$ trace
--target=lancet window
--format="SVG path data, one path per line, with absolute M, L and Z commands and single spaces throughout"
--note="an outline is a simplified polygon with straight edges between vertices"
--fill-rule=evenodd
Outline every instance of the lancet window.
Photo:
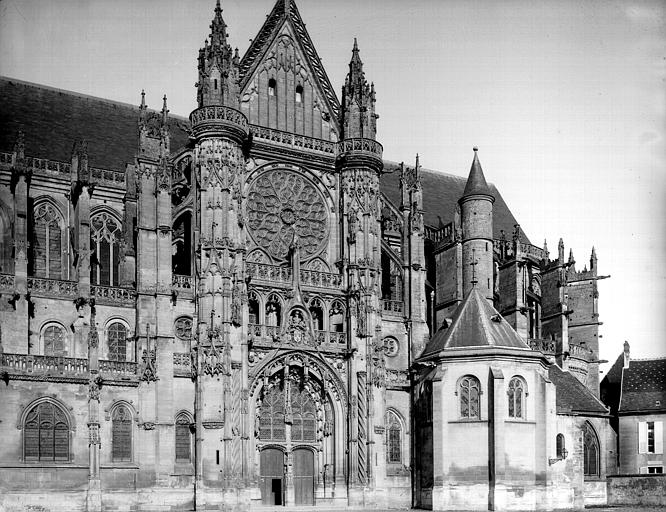
M 599 446 L 596 434 L 593 428 L 589 423 L 585 423 L 583 430 L 584 475 L 587 477 L 599 476 Z
M 334 301 L 331 306 L 329 310 L 329 332 L 344 332 L 345 318 L 345 309 L 343 305 L 338 301 Z
M 192 419 L 188 414 L 183 412 L 176 417 L 175 434 L 175 452 L 176 462 L 191 462 L 192 454 L 192 434 L 191 429 Z
M 114 462 L 119 461 L 131 461 L 132 447 L 132 416 L 128 408 L 124 405 L 119 405 L 113 410 L 112 417 L 112 459 Z
M 172 238 L 172 269 L 174 274 L 190 276 L 192 274 L 191 265 L 191 213 L 186 211 L 176 219 L 173 225 Z
M 32 268 L 34 276 L 56 279 L 62 278 L 63 222 L 60 214 L 52 204 L 45 202 L 38 205 L 34 210 L 33 235 Z
M 249 324 L 255 325 L 260 324 L 260 310 L 259 299 L 255 291 L 250 291 L 248 294 L 248 309 L 249 315 L 248 320 Z
M 91 246 L 94 256 L 91 260 L 91 282 L 96 285 L 111 286 L 118 286 L 119 278 L 120 245 L 121 239 L 121 227 L 119 221 L 113 216 L 107 212 L 102 212 L 93 216 L 91 220 Z
M 314 298 L 310 301 L 309 310 L 313 323 L 314 329 L 320 331 L 324 330 L 324 326 L 323 307 L 321 300 L 317 298 Z
M 465 376 L 459 381 L 458 390 L 460 405 L 460 416 L 464 419 L 480 419 L 480 383 L 474 376 Z
M 386 451 L 387 457 L 387 463 L 391 464 L 402 463 L 402 424 L 397 414 L 393 411 L 389 410 L 386 415 L 386 441 L 387 447 Z
M 127 339 L 128 331 L 126 326 L 120 322 L 114 322 L 108 327 L 107 332 L 108 356 L 111 361 L 127 361 Z
M 524 381 L 519 377 L 515 377 L 510 380 L 507 392 L 508 396 L 508 416 L 511 418 L 525 418 L 525 413 L 524 408 L 525 403 L 526 389 Z
M 388 300 L 403 301 L 403 284 L 402 271 L 399 265 L 384 251 L 382 251 L 382 298 Z

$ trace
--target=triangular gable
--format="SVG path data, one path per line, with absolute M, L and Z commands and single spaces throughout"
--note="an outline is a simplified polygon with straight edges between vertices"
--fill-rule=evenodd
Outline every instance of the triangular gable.
M 241 88 L 241 97 L 251 92 L 252 84 L 256 79 L 258 71 L 275 50 L 280 39 L 286 36 L 292 39 L 297 53 L 303 60 L 300 64 L 307 74 L 308 79 L 312 82 L 314 92 L 322 110 L 335 132 L 339 134 L 339 121 L 341 106 L 303 22 L 296 6 L 292 0 L 278 0 L 260 30 L 240 62 Z

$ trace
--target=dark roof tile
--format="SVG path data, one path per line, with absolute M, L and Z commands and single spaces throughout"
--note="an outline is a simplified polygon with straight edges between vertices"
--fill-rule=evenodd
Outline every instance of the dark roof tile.
M 572 374 L 559 368 L 556 364 L 552 364 L 549 368 L 549 377 L 556 387 L 556 408 L 558 414 L 569 414 L 574 413 L 596 415 L 602 414 L 604 415 L 608 414 L 607 408 L 591 393 L 589 389 Z
M 629 367 L 623 369 L 621 398 L 619 413 L 636 412 L 661 411 L 666 410 L 666 357 L 657 359 L 642 359 L 630 360 Z

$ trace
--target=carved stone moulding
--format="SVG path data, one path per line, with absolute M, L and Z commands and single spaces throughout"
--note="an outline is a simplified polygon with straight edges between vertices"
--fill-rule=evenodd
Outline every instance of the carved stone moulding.
M 246 138 L 249 132 L 249 124 L 244 114 L 236 109 L 224 106 L 204 106 L 193 111 L 190 115 L 193 135 L 198 139 L 206 137 L 227 136 L 239 143 L 243 142 Z
M 204 429 L 222 429 L 224 426 L 224 421 L 222 420 L 204 420 L 202 423 Z

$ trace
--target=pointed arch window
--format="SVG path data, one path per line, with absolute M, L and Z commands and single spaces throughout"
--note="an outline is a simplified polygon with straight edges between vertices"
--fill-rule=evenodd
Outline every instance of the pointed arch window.
M 176 417 L 175 434 L 175 452 L 176 462 L 183 462 L 187 463 L 191 462 L 192 454 L 192 433 L 191 429 L 192 421 L 191 417 L 185 413 L 181 413 Z
M 95 285 L 112 286 L 118 286 L 119 277 L 118 273 L 121 236 L 121 227 L 119 221 L 113 216 L 107 212 L 102 212 L 91 217 L 91 250 L 95 254 L 91 259 L 91 283 Z
M 263 441 L 286 441 L 285 420 L 285 399 L 284 392 L 277 387 L 273 387 L 265 393 L 259 412 L 259 438 Z
M 276 94 L 276 81 L 274 78 L 270 78 L 268 82 L 268 95 L 271 96 L 275 96 Z
M 46 203 L 41 203 L 35 207 L 33 218 L 33 230 L 32 273 L 35 276 L 61 280 L 63 271 L 62 258 L 63 238 L 62 217 L 53 205 Z
M 249 314 L 248 319 L 249 324 L 254 325 L 260 324 L 260 317 L 259 313 L 260 311 L 259 300 L 257 294 L 253 291 L 248 292 L 248 310 Z
M 298 386 L 291 385 L 291 411 L 292 419 L 291 440 L 303 442 L 315 442 L 317 429 L 316 410 L 315 405 L 309 392 L 305 389 L 299 389 Z
M 507 391 L 508 397 L 508 417 L 518 419 L 525 418 L 525 408 L 526 386 L 523 380 L 519 377 L 513 377 L 510 381 Z
M 112 417 L 112 460 L 116 462 L 131 461 L 132 445 L 132 416 L 127 406 L 123 405 L 119 405 L 113 410 Z
M 460 416 L 464 419 L 480 419 L 480 383 L 474 376 L 464 376 L 459 382 L 458 389 L 460 405 Z
M 111 361 L 126 361 L 127 353 L 127 337 L 128 331 L 126 326 L 120 322 L 113 322 L 107 330 L 108 357 Z
M 329 312 L 329 332 L 344 332 L 345 312 L 345 308 L 340 302 L 336 301 L 331 305 Z
M 585 423 L 583 430 L 584 474 L 587 477 L 598 477 L 600 473 L 599 464 L 599 445 L 597 436 L 593 428 L 589 423 Z
M 172 270 L 174 274 L 188 276 L 192 275 L 191 260 L 191 220 L 192 216 L 191 212 L 186 211 L 176 219 L 173 225 L 172 236 Z
M 53 461 L 69 461 L 70 449 L 70 437 L 69 433 L 70 427 L 66 414 L 59 406 L 51 402 L 41 402 L 33 407 L 26 415 L 23 427 L 24 435 L 24 460 Z
M 296 103 L 302 103 L 303 101 L 303 86 L 299 84 L 296 88 L 295 95 L 295 99 Z
M 66 355 L 66 343 L 65 330 L 60 324 L 50 324 L 44 328 L 42 336 L 43 338 L 43 355 L 60 357 Z
M 397 414 L 393 410 L 388 410 L 386 417 L 386 441 L 387 447 L 386 451 L 387 457 L 387 463 L 392 464 L 398 464 L 402 463 L 402 424 Z

